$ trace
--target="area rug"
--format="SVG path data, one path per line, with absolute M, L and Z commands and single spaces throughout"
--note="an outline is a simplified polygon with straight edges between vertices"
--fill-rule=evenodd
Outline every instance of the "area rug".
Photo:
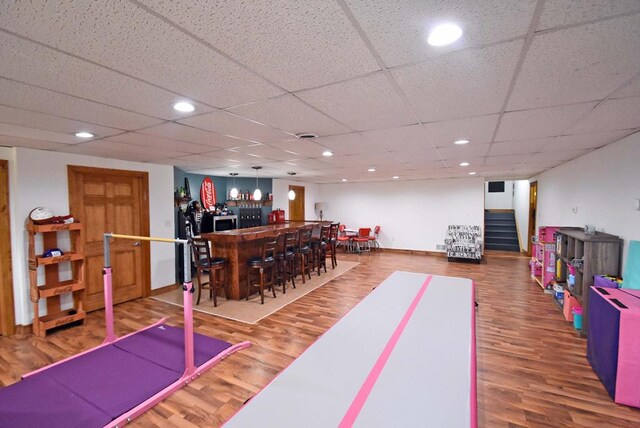
M 208 299 L 208 290 L 203 290 L 200 305 L 194 303 L 198 293 L 194 293 L 194 302 L 193 309 L 197 311 L 249 324 L 254 324 L 314 290 L 343 274 L 358 264 L 357 262 L 340 260 L 338 265 L 334 270 L 329 266 L 326 273 L 322 272 L 320 276 L 312 272 L 311 280 L 307 279 L 304 285 L 299 275 L 296 279 L 296 289 L 291 288 L 291 283 L 288 283 L 286 294 L 282 294 L 282 286 L 276 288 L 276 298 L 269 292 L 265 291 L 265 302 L 261 305 L 259 294 L 253 294 L 249 300 L 226 300 L 222 297 L 218 297 L 218 307 L 213 307 L 213 301 Z M 150 298 L 182 307 L 182 289 L 176 289 Z

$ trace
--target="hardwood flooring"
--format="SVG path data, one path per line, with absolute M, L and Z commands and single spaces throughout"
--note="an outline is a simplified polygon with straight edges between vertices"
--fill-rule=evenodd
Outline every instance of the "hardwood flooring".
M 132 426 L 194 427 L 219 426 L 236 412 L 246 400 L 258 391 L 393 271 L 401 270 L 471 278 L 476 281 L 478 367 L 478 405 L 479 427 L 640 427 L 640 410 L 614 404 L 607 394 L 586 360 L 586 340 L 579 338 L 552 301 L 529 276 L 527 257 L 489 252 L 481 264 L 448 261 L 444 257 L 381 252 L 363 255 L 339 254 L 338 259 L 360 260 L 360 265 L 255 325 L 243 324 L 194 312 L 196 331 L 235 343 L 249 339 L 253 346 L 232 356 L 133 422 Z M 104 334 L 103 311 L 90 313 L 84 325 L 55 332 L 46 338 L 24 335 L 0 338 L 0 384 L 5 385 L 18 381 L 21 374 L 74 354 L 100 343 Z M 123 335 L 165 316 L 173 326 L 182 324 L 181 308 L 146 298 L 115 306 L 116 332 Z M 415 364 L 421 363 L 417 354 Z

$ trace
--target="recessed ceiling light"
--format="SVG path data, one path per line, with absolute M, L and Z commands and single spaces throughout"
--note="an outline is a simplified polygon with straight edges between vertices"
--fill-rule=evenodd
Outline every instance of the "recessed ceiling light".
M 462 139 L 454 141 L 454 144 L 458 145 L 462 145 L 470 143 L 468 142 L 470 141 L 465 139 Z
M 430 31 L 427 41 L 429 45 L 438 47 L 448 45 L 454 42 L 460 38 L 463 32 L 459 26 L 450 23 L 446 23 L 437 26 Z
M 368 168 L 368 172 L 374 172 L 377 170 L 374 168 Z
M 195 110 L 195 106 L 193 104 L 186 102 L 178 102 L 174 104 L 173 105 L 174 110 L 185 113 L 193 112 Z
M 467 174 L 472 175 L 476 175 L 476 172 L 470 172 Z
M 346 182 L 347 180 L 348 179 L 344 178 L 340 180 L 343 182 Z
M 469 162 L 462 162 L 458 165 L 465 167 L 465 166 L 469 166 L 470 165 Z
M 394 176 L 391 178 L 395 179 L 399 179 L 399 176 Z
M 325 151 L 321 154 L 323 154 L 323 156 L 328 157 L 333 156 L 333 153 L 330 151 Z
M 81 138 L 90 138 L 94 137 L 94 134 L 87 132 L 79 132 L 75 133 L 75 136 Z

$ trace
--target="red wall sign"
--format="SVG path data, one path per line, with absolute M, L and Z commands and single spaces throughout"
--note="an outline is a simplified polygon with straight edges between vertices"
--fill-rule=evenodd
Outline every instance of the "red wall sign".
M 200 191 L 200 197 L 203 210 L 213 210 L 215 207 L 216 199 L 215 188 L 211 178 L 207 177 L 203 180 Z

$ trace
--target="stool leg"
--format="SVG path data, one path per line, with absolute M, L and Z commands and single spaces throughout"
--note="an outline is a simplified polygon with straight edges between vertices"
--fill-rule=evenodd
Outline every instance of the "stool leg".
M 217 270 L 211 269 L 210 272 L 210 288 L 210 296 L 212 293 L 213 297 L 214 307 L 217 307 Z
M 261 267 L 260 270 L 260 290 L 261 300 L 261 304 L 264 304 L 264 268 Z
M 295 258 L 292 258 L 288 260 L 289 276 L 292 282 L 292 285 L 294 289 L 296 288 L 295 283 Z
M 201 296 L 201 291 L 202 287 L 200 274 L 202 273 L 198 270 L 196 270 L 196 273 L 198 285 L 198 294 L 197 301 L 196 305 L 199 305 Z
M 274 298 L 276 298 L 275 285 L 275 271 L 276 267 L 274 262 L 274 265 L 270 268 L 271 276 L 271 287 L 272 293 Z M 283 287 L 284 289 L 284 284 Z

